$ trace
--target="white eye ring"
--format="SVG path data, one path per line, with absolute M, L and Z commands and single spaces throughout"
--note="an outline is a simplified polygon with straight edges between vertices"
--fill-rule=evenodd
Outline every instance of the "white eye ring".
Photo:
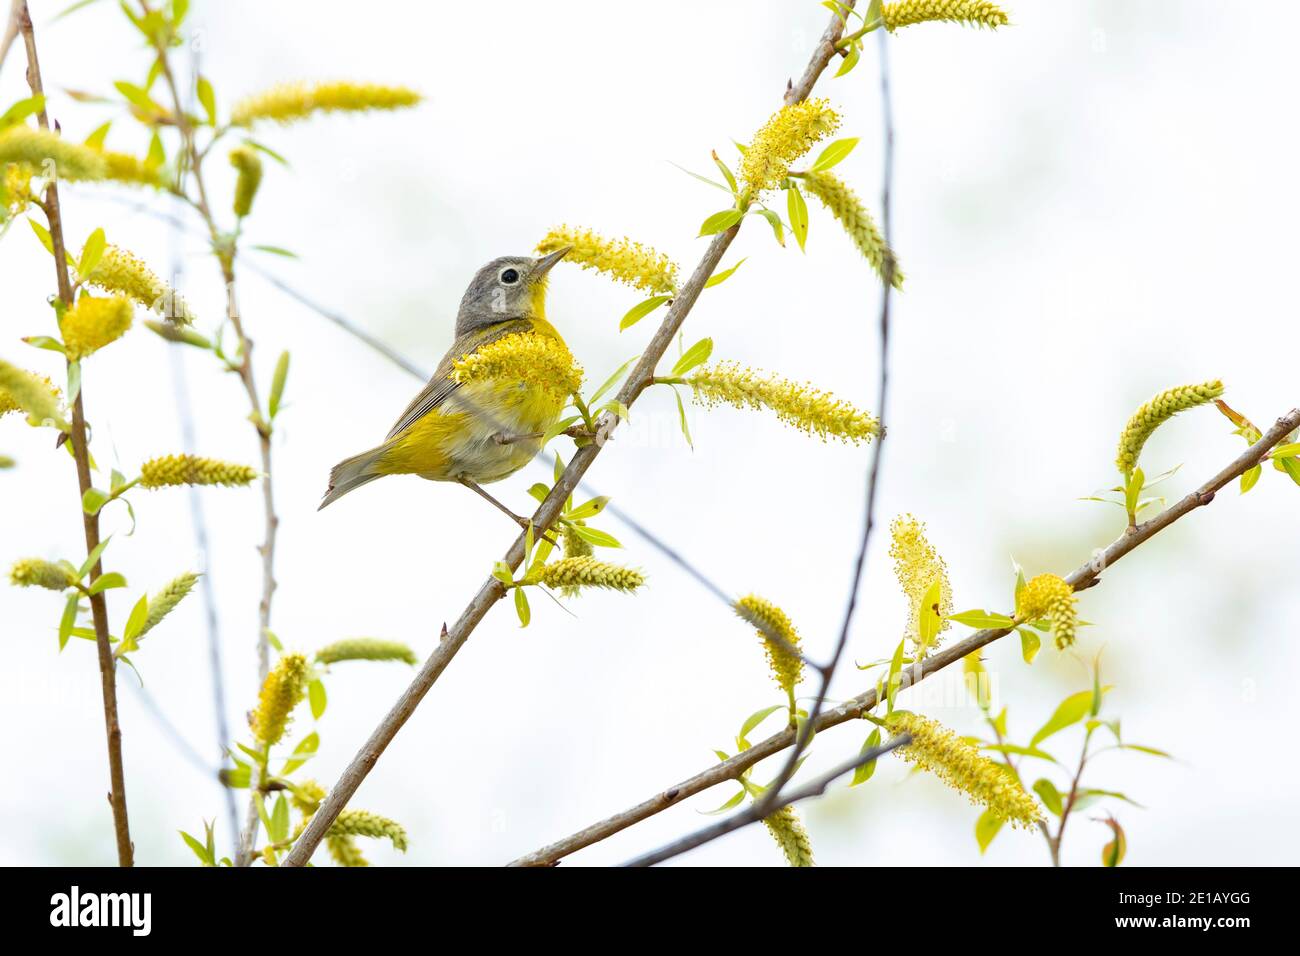
M 503 284 L 514 284 L 518 282 L 519 278 L 519 273 L 517 269 L 511 267 L 502 271 L 499 277 L 499 281 Z

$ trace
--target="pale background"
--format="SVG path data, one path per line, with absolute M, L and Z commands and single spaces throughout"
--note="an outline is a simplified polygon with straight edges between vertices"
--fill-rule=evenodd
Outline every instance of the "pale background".
M 909 284 L 896 303 L 893 404 L 881 513 L 916 512 L 951 568 L 957 606 L 1009 609 L 1012 555 L 1031 572 L 1072 570 L 1121 528 L 1118 509 L 1076 500 L 1114 481 L 1114 440 L 1131 409 L 1164 386 L 1222 376 L 1231 402 L 1264 426 L 1296 403 L 1293 288 L 1298 134 L 1286 94 L 1300 78 L 1292 48 L 1300 13 L 1286 3 L 1011 2 L 1014 27 L 993 34 L 947 25 L 913 26 L 891 40 L 898 136 L 894 237 Z M 203 63 L 222 104 L 286 78 L 352 78 L 412 84 L 430 97 L 418 111 L 260 131 L 294 166 L 269 168 L 246 239 L 291 247 L 301 262 L 262 257 L 261 265 L 430 366 L 448 345 L 453 310 L 472 271 L 494 255 L 523 252 L 562 220 L 642 239 L 692 267 L 704 246 L 694 227 L 726 200 L 668 163 L 711 174 L 710 148 L 728 157 L 777 104 L 787 76 L 800 73 L 827 14 L 816 2 L 666 2 L 635 10 L 602 3 L 422 5 L 375 1 L 358 17 L 355 3 L 195 3 Z M 708 766 L 750 711 L 779 700 L 751 630 L 627 529 L 607 519 L 651 584 L 641 596 L 595 595 L 571 602 L 572 617 L 539 596 L 527 631 L 506 604 L 492 611 L 353 800 L 403 821 L 412 850 L 368 849 L 380 864 L 498 864 L 639 801 Z M 1046 649 L 1031 669 L 1009 641 L 987 651 L 1015 736 L 1024 743 L 1062 696 L 1087 685 L 1083 660 L 1104 647 L 1109 707 L 1133 741 L 1172 750 L 1178 762 L 1118 753 L 1099 758 L 1089 782 L 1128 793 L 1147 809 L 1117 804 L 1134 864 L 1267 864 L 1293 861 L 1300 844 L 1294 810 L 1298 598 L 1292 587 L 1300 489 L 1271 469 L 1245 500 L 1232 489 L 1134 554 L 1080 601 L 1088 627 L 1074 656 Z M 505 519 L 461 489 L 403 478 L 368 487 L 318 515 L 329 465 L 379 438 L 419 383 L 247 271 L 240 295 L 265 385 L 278 351 L 292 349 L 293 368 L 276 438 L 281 532 L 274 628 L 289 648 L 310 650 L 347 635 L 395 637 L 427 654 L 513 537 Z M 758 414 L 723 411 L 693 415 L 694 453 L 680 440 L 670 396 L 650 393 L 590 477 L 729 590 L 762 592 L 790 612 L 816 656 L 829 651 L 845 597 L 869 452 L 807 439 Z M 56 652 L 57 596 L 0 587 L 0 718 L 6 779 L 0 790 L 2 864 L 113 862 L 98 677 L 90 644 Z M 706 293 L 687 325 L 688 340 L 713 335 L 717 354 L 813 381 L 865 406 L 875 401 L 877 283 L 829 215 L 814 207 L 808 255 L 777 248 L 761 222 L 746 228 L 725 261 L 750 260 L 726 285 Z M 971 834 L 976 812 L 955 793 L 888 760 L 870 785 L 803 808 L 822 864 L 1045 864 L 1040 837 L 1005 831 L 982 860 Z M 230 842 L 219 786 L 182 755 L 120 674 L 131 827 L 141 865 L 193 863 L 175 832 L 216 816 L 223 847 Z M 124 468 L 180 447 L 172 362 L 162 342 L 141 328 L 88 363 L 85 385 L 100 464 Z M 72 465 L 12 417 L 0 424 L 0 449 L 20 463 L 0 476 L 0 558 L 77 556 L 82 546 Z M 233 727 L 254 698 L 260 492 L 212 489 L 205 494 Z M 202 601 L 191 597 L 136 657 L 150 696 L 206 761 L 217 758 Z M 149 63 L 114 3 L 51 24 L 60 3 L 34 2 L 47 86 L 110 92 L 112 79 L 140 81 Z M 65 189 L 73 245 L 96 226 L 166 270 L 175 248 L 186 256 L 182 286 L 209 330 L 223 300 L 198 232 L 175 238 L 121 189 Z M 118 628 L 134 598 L 197 563 L 185 490 L 134 494 L 140 527 L 127 538 L 124 510 L 109 510 L 110 565 L 132 581 L 109 601 Z M 563 266 L 553 280 L 550 313 L 595 381 L 645 345 L 652 322 L 619 335 L 616 324 L 637 293 Z M 330 783 L 411 676 L 401 664 L 337 665 L 313 776 Z M 15 341 L 49 329 L 50 261 L 20 221 L 1 242 L 6 357 L 56 372 L 54 358 Z M 253 462 L 257 455 L 238 383 L 196 352 L 184 359 L 202 453 Z M 877 56 L 873 42 L 855 73 L 820 84 L 864 143 L 838 171 L 876 208 L 880 168 Z M 1185 463 L 1167 491 L 1184 494 L 1245 447 L 1211 409 L 1169 425 L 1147 448 L 1149 471 Z M 881 534 L 875 541 L 849 655 L 864 663 L 892 652 L 905 615 Z M 728 784 L 572 858 L 566 865 L 615 863 L 691 830 L 735 791 Z M 776 865 L 781 855 L 759 827 L 682 858 L 681 863 Z M 910 702 L 966 733 L 979 727 L 952 671 Z M 1067 831 L 1065 861 L 1095 866 L 1108 833 L 1091 809 Z M 820 737 L 807 773 L 854 753 L 870 729 L 864 722 Z M 116 107 L 78 105 L 54 91 L 51 108 L 70 136 L 83 137 Z M 538 472 L 530 468 L 495 488 L 520 510 Z M 0 103 L 24 96 L 17 50 L 0 76 Z M 232 175 L 219 156 L 210 164 L 219 207 L 227 209 Z M 849 662 L 833 690 L 845 698 L 871 685 Z M 123 121 L 108 145 L 144 149 Z M 1063 733 L 1055 748 L 1072 764 L 1078 741 Z

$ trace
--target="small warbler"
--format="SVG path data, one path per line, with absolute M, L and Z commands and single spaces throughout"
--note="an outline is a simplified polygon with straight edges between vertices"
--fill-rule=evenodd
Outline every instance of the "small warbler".
M 343 460 L 333 468 L 320 509 L 373 479 L 392 474 L 413 474 L 434 481 L 455 481 L 468 486 L 521 524 L 525 522 L 482 489 L 479 484 L 497 481 L 517 472 L 540 451 L 542 433 L 558 419 L 568 400 L 564 390 L 530 378 L 498 376 L 461 381 L 454 364 L 511 335 L 533 335 L 554 343 L 568 356 L 562 337 L 544 316 L 547 273 L 570 249 L 566 247 L 541 258 L 498 257 L 478 271 L 461 301 L 455 327 L 455 340 L 425 387 L 410 403 L 379 446 Z

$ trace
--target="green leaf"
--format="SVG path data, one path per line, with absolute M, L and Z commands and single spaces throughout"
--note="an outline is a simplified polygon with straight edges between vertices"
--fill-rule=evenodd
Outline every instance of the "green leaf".
M 620 321 L 619 330 L 623 331 L 631 327 L 672 297 L 664 295 L 655 295 L 639 303 L 627 312 Z
M 1113 817 L 1103 821 L 1112 829 L 1114 836 L 1102 849 L 1102 864 L 1106 867 L 1118 867 L 1122 862 L 1126 854 L 1126 836 L 1120 824 Z
M 1031 630 L 1021 627 L 1016 629 L 1021 638 L 1022 652 L 1022 656 L 1026 664 L 1032 664 L 1041 648 L 1041 638 Z
M 313 718 L 319 720 L 327 708 L 327 696 L 325 686 L 321 680 L 312 680 L 308 685 L 308 696 L 310 708 Z
M 727 165 L 719 158 L 715 152 L 712 157 L 716 165 L 723 175 L 725 180 L 730 188 L 730 190 L 734 195 L 737 191 L 737 186 L 736 179 Z
M 732 193 L 732 190 L 725 185 L 702 175 L 694 172 L 670 161 L 670 165 L 672 165 L 680 171 L 698 180 L 725 192 Z
M 1270 457 L 1274 459 L 1292 458 L 1300 455 L 1300 443 L 1287 443 L 1276 446 L 1270 453 Z
M 1033 789 L 1038 795 L 1047 809 L 1054 815 L 1060 817 L 1063 811 L 1063 798 L 1052 781 L 1046 778 L 1041 778 L 1033 784 Z
M 778 215 L 770 209 L 760 209 L 755 211 L 768 221 L 773 231 L 775 238 L 779 245 L 784 248 L 785 244 L 784 233 L 784 224 Z
M 317 752 L 320 741 L 318 733 L 314 732 L 301 740 L 294 749 L 292 757 L 287 760 L 280 774 L 286 776 L 301 766 Z
M 732 267 L 710 277 L 705 284 L 703 288 L 710 288 L 720 284 L 725 281 L 738 270 L 745 260 L 743 257 Z
M 1088 690 L 1075 693 L 1064 699 L 1052 716 L 1031 739 L 1030 746 L 1036 746 L 1044 740 L 1059 731 L 1078 722 L 1089 714 L 1093 700 L 1093 690 Z
M 834 75 L 837 77 L 845 75 L 849 72 L 856 66 L 860 59 L 861 53 L 861 46 L 860 42 L 854 42 L 845 56 L 841 65 Z
M 148 599 L 147 594 L 141 596 L 133 607 L 123 631 L 124 650 L 135 649 L 135 640 L 139 635 L 148 618 Z
M 530 621 L 530 609 L 527 597 L 524 588 L 520 587 L 515 589 L 515 607 L 522 627 L 527 627 Z
M 936 578 L 927 589 L 923 596 L 918 609 L 918 658 L 922 656 L 939 632 L 943 619 L 938 610 L 942 595 L 942 578 Z
M 1010 627 L 1013 623 L 1013 619 L 1004 615 L 979 609 L 973 609 L 948 616 L 948 620 L 979 629 L 997 629 Z
M 1141 745 L 1122 743 L 1118 745 L 1123 749 L 1133 750 L 1135 751 L 1169 759 L 1173 759 L 1171 754 L 1165 751 L 1152 747 Z
M 50 336 L 45 336 L 28 336 L 21 338 L 25 343 L 37 348 L 57 352 L 63 354 L 66 350 L 62 342 Z
M 711 355 L 714 344 L 712 338 L 707 337 L 700 340 L 690 347 L 678 360 L 669 372 L 669 377 L 675 378 L 682 377 L 688 372 L 707 361 Z
M 1055 763 L 1059 763 L 1052 755 L 1036 747 L 1028 747 L 1012 744 L 987 743 L 981 745 L 981 749 L 1007 754 L 1027 756 Z M 1005 721 L 999 730 L 1005 734 Z
M 878 761 L 874 759 L 857 767 L 849 786 L 854 787 L 869 780 L 873 776 Z M 859 753 L 864 754 L 879 746 L 881 738 L 881 730 L 877 727 L 869 735 Z
M 0 116 L 0 130 L 21 122 L 27 118 L 40 112 L 45 107 L 45 99 L 43 95 L 35 95 L 17 101 Z
M 117 81 L 113 84 L 126 100 L 149 115 L 160 114 L 165 114 L 166 110 L 154 100 L 145 89 L 125 81 Z
M 1277 460 L 1273 463 L 1276 469 L 1286 472 L 1298 486 L 1300 483 L 1300 460 L 1288 457 Z
M 740 221 L 744 214 L 738 209 L 732 208 L 714 213 L 705 219 L 700 228 L 699 236 L 712 235 L 725 231 Z
M 893 713 L 895 700 L 901 681 L 901 672 L 905 647 L 905 639 L 898 644 L 891 661 L 888 674 L 887 689 L 887 700 L 888 704 L 887 711 Z
M 206 114 L 208 126 L 215 126 L 217 122 L 217 112 L 215 94 L 212 84 L 205 76 L 199 76 L 196 82 L 196 91 L 197 97 Z
M 503 561 L 497 561 L 494 565 L 492 576 L 508 587 L 514 583 L 513 573 L 509 565 Z
M 827 146 L 819 155 L 810 168 L 810 172 L 821 172 L 829 169 L 841 162 L 849 155 L 860 141 L 857 137 L 835 140 Z
M 101 259 L 106 246 L 106 238 L 103 228 L 96 228 L 87 239 L 77 265 L 77 274 L 83 278 L 89 276 Z
M 792 184 L 787 190 L 787 213 L 791 230 L 795 237 L 800 249 L 804 252 L 808 229 L 808 212 L 806 203 L 796 184 Z
M 88 555 L 85 561 L 78 570 L 78 580 L 84 577 L 94 566 L 100 559 L 111 540 L 111 535 L 102 540 Z
M 975 827 L 975 836 L 982 855 L 1005 824 L 1005 818 L 998 815 L 991 810 L 985 810 L 977 820 Z
M 101 509 L 111 498 L 110 494 L 97 488 L 91 487 L 84 492 L 82 498 L 82 503 L 83 511 L 88 515 L 97 515 Z
M 539 482 L 534 484 L 528 489 L 528 493 L 540 503 L 544 501 L 549 494 L 550 488 L 544 484 Z
M 746 737 L 750 732 L 772 714 L 778 711 L 785 710 L 786 704 L 777 704 L 757 711 L 750 715 L 744 722 L 738 735 L 742 738 Z
M 565 513 L 564 517 L 571 520 L 580 520 L 595 516 L 601 512 L 611 499 L 607 496 L 598 496 Z
M 67 597 L 58 632 L 59 644 L 60 651 L 64 648 L 75 625 L 76 617 L 79 606 L 80 594 L 74 591 Z
M 290 359 L 290 354 L 287 350 L 282 352 L 277 362 L 274 372 L 268 406 L 269 418 L 274 419 L 279 411 L 289 369 Z
M 266 145 L 254 140 L 245 138 L 243 143 L 263 153 L 285 167 L 291 166 L 286 158 Z
M 589 404 L 592 405 L 596 404 L 604 394 L 608 391 L 623 377 L 627 370 L 640 356 L 640 353 L 630 358 L 619 367 L 596 391 L 591 397 Z
M 275 245 L 258 244 L 250 247 L 251 249 L 286 258 L 296 259 L 300 258 L 296 253 L 286 248 Z
M 678 390 L 674 387 L 672 390 L 675 398 L 679 413 L 680 427 L 689 447 L 693 448 L 693 441 L 689 429 L 683 402 Z
M 207 848 L 194 837 L 184 831 L 178 831 L 184 841 L 195 854 L 203 865 L 209 867 L 215 866 L 215 862 Z
M 47 228 L 29 217 L 27 221 L 40 242 L 51 255 L 54 255 L 54 250 L 52 238 Z
M 90 595 L 98 594 L 108 589 L 125 587 L 127 582 L 124 576 L 117 572 L 110 572 L 101 575 L 93 581 L 89 588 Z
M 742 788 L 736 795 L 717 808 L 711 811 L 702 811 L 707 815 L 717 815 L 738 806 L 743 800 L 746 795 L 746 791 Z
M 596 546 L 616 548 L 623 547 L 618 540 L 606 532 L 585 525 L 571 525 L 567 527 L 584 540 Z
M 289 810 L 288 803 L 284 795 L 280 794 L 276 800 L 270 820 L 267 825 L 269 838 L 272 842 L 277 843 L 287 840 L 289 833 Z
M 1244 494 L 1250 491 L 1257 482 L 1262 472 L 1262 467 L 1257 464 L 1249 469 L 1241 475 L 1240 482 L 1240 493 Z

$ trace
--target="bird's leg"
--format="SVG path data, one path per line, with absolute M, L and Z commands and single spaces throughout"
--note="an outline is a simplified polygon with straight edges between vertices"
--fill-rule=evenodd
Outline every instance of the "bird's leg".
M 459 483 L 472 490 L 509 517 L 522 528 L 527 529 L 531 523 L 527 518 L 517 515 L 487 492 L 479 485 L 471 480 L 464 477 L 457 479 Z M 548 534 L 541 535 L 553 545 L 558 546 L 558 542 Z

